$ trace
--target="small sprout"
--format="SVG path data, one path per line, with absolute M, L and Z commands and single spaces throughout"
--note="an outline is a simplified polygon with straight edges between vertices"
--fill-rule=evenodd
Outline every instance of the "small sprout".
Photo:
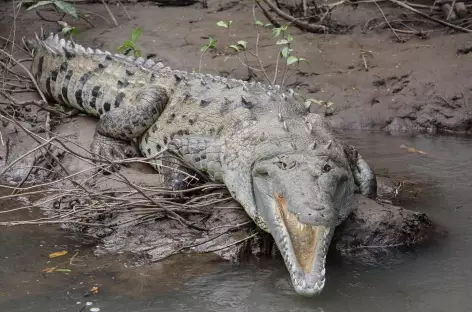
M 255 23 L 255 25 L 264 26 L 263 22 L 259 21 L 261 20 L 256 20 Z
M 287 37 L 287 41 L 290 42 L 294 40 L 293 36 L 289 34 Z
M 134 56 L 140 57 L 142 53 L 141 50 L 136 48 L 136 43 L 137 39 L 141 36 L 142 32 L 142 29 L 138 27 L 138 28 L 135 29 L 131 35 L 131 40 L 125 40 L 122 45 L 117 48 L 117 52 L 121 52 L 125 55 L 126 55 L 131 52 L 133 52 Z
M 137 39 L 142 35 L 142 29 L 138 27 L 138 28 L 135 29 L 132 34 L 132 39 L 130 40 L 134 43 L 136 43 Z
M 213 38 L 209 37 L 209 42 L 208 44 L 201 47 L 200 50 L 203 54 L 204 53 L 209 49 L 214 49 L 215 47 L 216 42 L 218 41 Z
M 72 36 L 77 34 L 77 30 L 76 27 L 70 25 L 63 21 L 57 21 L 58 24 L 62 27 L 61 31 L 65 36 L 72 37 Z

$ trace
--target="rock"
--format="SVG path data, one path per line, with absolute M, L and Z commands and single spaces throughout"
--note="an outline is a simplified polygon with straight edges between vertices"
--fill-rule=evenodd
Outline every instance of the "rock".
M 441 5 L 441 9 L 443 12 L 445 19 L 449 21 L 453 21 L 457 19 L 457 16 L 455 12 L 452 8 L 450 4 L 448 3 L 446 3 Z
M 467 9 L 464 2 L 456 2 L 454 7 L 455 11 L 460 18 L 465 17 L 467 14 Z
M 360 205 L 336 231 L 333 241 L 338 252 L 345 256 L 355 256 L 360 252 L 365 258 L 366 254 L 374 254 L 378 251 L 400 246 L 409 246 L 425 240 L 428 236 L 432 228 L 432 224 L 428 217 L 423 213 L 416 212 L 388 204 L 380 203 L 362 196 L 358 195 L 356 199 Z

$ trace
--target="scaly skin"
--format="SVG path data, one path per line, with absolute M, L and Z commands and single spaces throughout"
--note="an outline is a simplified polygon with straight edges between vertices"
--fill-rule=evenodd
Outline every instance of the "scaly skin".
M 230 192 L 260 228 L 272 234 L 288 268 L 295 290 L 300 294 L 310 296 L 320 293 L 325 285 L 325 261 L 328 247 L 334 230 L 351 212 L 354 191 L 358 189 L 362 194 L 372 197 L 376 195 L 376 179 L 371 169 L 354 148 L 337 140 L 320 116 L 307 113 L 305 106 L 293 97 L 293 90 L 287 96 L 277 88 L 209 75 L 194 74 L 163 68 L 162 64 L 84 48 L 70 42 L 65 42 L 52 33 L 49 37 L 26 42 L 35 51 L 32 69 L 41 89 L 48 97 L 99 118 L 94 145 L 95 151 L 108 157 L 125 157 L 124 147 L 129 140 L 138 139 L 140 151 L 148 157 L 161 152 L 166 158 L 153 161 L 156 169 L 173 183 L 173 168 L 188 171 L 175 157 L 179 157 L 214 181 L 224 183 Z

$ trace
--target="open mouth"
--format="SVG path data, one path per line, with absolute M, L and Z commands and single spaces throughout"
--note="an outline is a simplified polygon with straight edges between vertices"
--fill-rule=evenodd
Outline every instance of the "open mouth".
M 297 216 L 289 211 L 288 210 L 285 198 L 276 192 L 275 196 L 277 205 L 277 209 L 284 223 L 290 238 L 295 255 L 298 263 L 305 273 L 311 273 L 314 267 L 314 263 L 316 262 L 318 253 L 317 249 L 323 246 L 319 246 L 319 244 L 323 244 L 323 237 L 327 229 L 325 226 L 315 226 L 302 223 L 298 220 Z

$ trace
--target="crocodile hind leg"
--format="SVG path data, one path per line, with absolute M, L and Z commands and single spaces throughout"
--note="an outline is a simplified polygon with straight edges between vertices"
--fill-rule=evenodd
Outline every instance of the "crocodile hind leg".
M 167 104 L 168 100 L 168 96 L 167 92 L 164 88 L 157 86 L 148 88 L 144 88 L 138 92 L 133 101 L 127 101 L 123 99 L 119 106 L 110 109 L 100 117 L 100 120 L 97 126 L 92 146 L 92 152 L 108 160 L 121 160 L 127 157 L 132 157 L 138 155 L 138 151 L 132 144 L 132 139 L 137 139 L 157 120 Z
M 166 145 L 161 142 L 146 140 L 146 134 L 141 142 L 141 149 L 149 158 L 155 153 L 161 152 L 161 146 L 166 146 L 167 148 L 160 158 L 153 161 L 153 165 L 160 174 L 164 175 L 169 186 L 174 190 L 182 190 L 187 189 L 193 185 L 203 183 L 209 180 L 217 181 L 221 182 L 221 166 L 219 158 L 220 152 L 220 147 L 213 137 L 193 135 L 187 135 L 181 136 L 172 140 Z

